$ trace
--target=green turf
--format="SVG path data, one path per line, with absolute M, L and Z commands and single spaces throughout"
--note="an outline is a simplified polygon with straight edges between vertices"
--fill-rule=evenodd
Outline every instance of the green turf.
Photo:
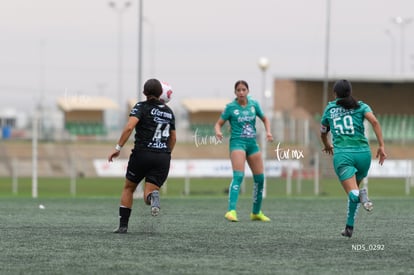
M 128 234 L 122 235 L 110 233 L 117 225 L 118 198 L 11 198 L 3 197 L 0 201 L 1 247 L 0 274 L 334 274 L 413 274 L 414 270 L 412 259 L 414 238 L 414 205 L 411 198 L 376 198 L 374 212 L 370 214 L 361 209 L 358 216 L 354 235 L 350 240 L 339 235 L 345 222 L 346 197 L 292 198 L 266 198 L 263 205 L 264 212 L 273 219 L 270 223 L 253 222 L 248 219 L 252 201 L 248 198 L 241 198 L 238 207 L 239 223 L 229 223 L 223 217 L 227 205 L 226 198 L 168 198 L 161 196 L 161 216 L 151 217 L 149 208 L 140 200 L 135 201 Z M 39 209 L 39 204 L 43 204 L 46 209 Z
M 121 178 L 78 178 L 75 183 L 76 197 L 119 197 L 124 180 Z M 225 190 L 228 188 L 231 179 L 219 178 L 210 178 L 206 179 L 194 178 L 189 180 L 190 192 L 190 196 L 226 196 Z M 67 178 L 38 178 L 38 189 L 39 197 L 71 197 L 71 181 Z M 378 197 L 389 196 L 405 196 L 405 183 L 404 179 L 369 179 L 369 186 L 370 195 Z M 12 189 L 12 179 L 8 178 L 0 178 L 0 196 L 5 196 L 30 197 L 32 192 L 31 183 L 31 178 L 22 178 L 18 179 L 18 190 L 17 194 L 13 194 Z M 336 178 L 321 179 L 319 196 L 336 197 L 342 197 L 344 193 Z M 164 196 L 173 197 L 182 197 L 185 193 L 185 179 L 171 178 L 166 183 L 162 191 Z M 286 196 L 286 179 L 280 178 L 269 178 L 267 181 L 267 194 L 271 197 L 275 197 Z M 292 192 L 291 196 L 314 196 L 314 184 L 312 180 L 303 180 L 300 184 L 295 178 L 292 182 Z M 246 178 L 242 188 L 244 192 L 242 196 L 250 197 L 252 189 L 252 178 Z M 414 189 L 409 196 L 414 198 Z

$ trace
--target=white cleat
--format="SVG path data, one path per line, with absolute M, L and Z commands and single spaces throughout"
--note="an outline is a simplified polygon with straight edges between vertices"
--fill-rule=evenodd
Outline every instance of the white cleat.
M 153 191 L 151 195 L 151 215 L 154 216 L 158 216 L 160 212 L 160 205 L 159 192 L 157 191 Z
M 359 195 L 360 201 L 363 207 L 366 211 L 371 212 L 373 209 L 373 204 L 369 199 L 367 194 L 367 190 L 365 189 L 361 189 Z
M 373 203 L 370 201 L 366 201 L 368 202 L 363 203 L 363 206 L 366 211 L 371 212 L 373 209 Z

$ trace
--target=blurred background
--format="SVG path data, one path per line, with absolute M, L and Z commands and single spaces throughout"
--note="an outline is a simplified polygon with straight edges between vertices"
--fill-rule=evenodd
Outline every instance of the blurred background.
M 171 176 L 184 182 L 184 193 L 189 194 L 189 177 L 211 178 L 221 169 L 224 178 L 230 175 L 227 140 L 222 144 L 215 142 L 213 126 L 224 107 L 233 97 L 234 83 L 241 78 L 250 84 L 250 95 L 259 101 L 271 120 L 275 143 L 263 143 L 262 126 L 258 125 L 260 142 L 268 164 L 267 173 L 276 179 L 286 180 L 286 194 L 300 192 L 302 185 L 291 186 L 292 181 L 310 180 L 312 187 L 310 193 L 318 195 L 324 192 L 318 183 L 321 179 L 334 178 L 330 158 L 320 154 L 319 119 L 325 105 L 332 97 L 331 86 L 338 78 L 348 78 L 353 84 L 355 97 L 370 104 L 382 124 L 390 160 L 388 168 L 380 169 L 373 167 L 371 177 L 398 178 L 404 186 L 401 194 L 409 194 L 413 185 L 414 131 L 413 91 L 414 85 L 414 2 L 407 0 L 332 1 L 328 0 L 258 0 L 199 1 L 183 0 L 112 0 L 82 0 L 36 1 L 2 1 L 0 8 L 0 172 L 2 193 L 18 193 L 19 178 L 37 184 L 37 178 L 71 178 L 71 193 L 76 193 L 73 184 L 79 178 L 119 177 L 123 175 L 129 150 L 124 149 L 118 165 L 109 166 L 103 162 L 116 143 L 131 107 L 136 101 L 143 100 L 142 87 L 146 79 L 155 77 L 170 84 L 174 91 L 169 105 L 176 113 L 178 142 L 173 158 L 178 161 L 172 168 Z M 368 126 L 367 134 L 375 154 L 375 137 Z M 222 160 L 211 167 L 197 160 Z M 284 152 L 284 159 L 280 159 L 279 152 Z

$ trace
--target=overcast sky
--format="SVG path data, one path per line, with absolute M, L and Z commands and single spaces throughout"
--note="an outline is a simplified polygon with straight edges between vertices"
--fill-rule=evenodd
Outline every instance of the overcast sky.
M 151 76 L 170 83 L 174 90 L 173 107 L 179 105 L 181 99 L 188 97 L 232 97 L 234 81 L 243 79 L 249 82 L 252 96 L 259 97 L 262 90 L 262 75 L 257 63 L 260 57 L 267 57 L 270 63 L 267 73 L 267 85 L 270 90 L 272 77 L 289 76 L 303 76 L 324 77 L 325 48 L 326 0 L 143 0 L 144 23 L 143 28 L 143 82 Z M 108 96 L 118 102 L 118 13 L 104 0 L 32 0 L 8 1 L 2 0 L 0 4 L 0 109 L 13 106 L 20 110 L 32 110 L 42 96 L 46 106 L 55 106 L 57 97 L 71 95 L 95 96 L 100 95 Z M 333 0 L 331 5 L 330 57 L 329 74 L 335 77 L 348 76 L 367 77 L 397 75 L 401 74 L 401 28 L 391 20 L 395 17 L 414 18 L 414 0 Z M 138 0 L 131 0 L 132 5 L 122 13 L 123 55 L 123 101 L 137 97 L 138 31 Z M 404 60 L 404 73 L 408 76 L 414 76 L 414 22 L 405 26 Z M 124 6 L 125 0 L 114 0 L 118 8 Z

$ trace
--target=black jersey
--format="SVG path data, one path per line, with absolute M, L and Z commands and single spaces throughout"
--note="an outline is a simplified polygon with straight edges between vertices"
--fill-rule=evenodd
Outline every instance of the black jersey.
M 137 117 L 139 120 L 135 128 L 135 149 L 140 150 L 163 152 L 171 152 L 171 148 L 168 147 L 168 144 L 171 130 L 175 130 L 175 117 L 173 111 L 166 105 L 157 100 L 150 100 L 136 103 L 132 109 L 129 116 Z

